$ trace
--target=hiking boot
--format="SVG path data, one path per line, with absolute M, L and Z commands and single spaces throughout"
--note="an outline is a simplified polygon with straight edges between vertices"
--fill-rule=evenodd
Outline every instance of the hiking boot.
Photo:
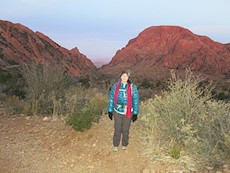
M 117 152 L 118 151 L 118 147 L 113 147 L 113 152 Z
M 122 150 L 124 151 L 127 150 L 127 146 L 122 146 Z

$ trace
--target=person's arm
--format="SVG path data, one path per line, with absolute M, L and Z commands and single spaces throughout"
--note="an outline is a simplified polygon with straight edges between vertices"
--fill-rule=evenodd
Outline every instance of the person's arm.
M 134 84 L 133 86 L 132 100 L 133 114 L 134 115 L 138 115 L 139 111 L 139 97 L 138 93 L 137 88 Z
M 114 104 L 114 96 L 116 85 L 117 84 L 114 84 L 111 90 L 109 98 L 108 112 L 113 112 Z

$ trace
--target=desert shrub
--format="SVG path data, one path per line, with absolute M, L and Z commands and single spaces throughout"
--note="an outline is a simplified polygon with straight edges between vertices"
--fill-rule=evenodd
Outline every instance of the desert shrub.
M 67 116 L 72 114 L 84 108 L 86 104 L 87 103 L 88 103 L 90 99 L 94 97 L 98 92 L 99 91 L 95 88 L 88 88 L 76 87 L 72 87 L 67 90 L 66 90 L 64 95 L 63 97 L 53 101 L 55 103 L 56 113 L 59 115 L 65 115 Z
M 162 85 L 161 81 L 159 80 L 157 80 L 155 85 L 157 86 L 155 87 L 158 87 Z
M 93 82 L 92 83 L 93 86 L 98 88 L 99 91 L 103 93 L 108 94 L 110 91 L 112 86 L 111 86 L 112 84 L 110 80 L 110 79 L 105 78 L 102 78 L 98 79 Z
M 80 77 L 79 81 L 77 82 L 80 82 L 82 87 L 85 88 L 89 88 L 90 86 L 89 80 L 90 82 L 89 77 L 90 76 L 82 77 L 84 76 Z
M 143 88 L 138 88 L 138 92 L 140 101 L 142 101 L 152 98 L 154 94 L 155 90 L 153 90 L 150 88 L 147 89 Z
M 4 104 L 6 96 L 8 96 L 4 93 L 0 93 L 0 104 Z
M 22 113 L 25 115 L 29 116 L 33 115 L 32 109 L 31 108 L 31 104 L 26 102 L 25 102 L 22 109 Z
M 0 83 L 5 83 L 10 79 L 12 78 L 12 75 L 1 67 L 0 68 Z
M 217 99 L 220 100 L 230 100 L 230 94 L 226 95 L 225 94 L 224 92 L 221 92 L 213 96 Z
M 214 99 L 218 100 L 222 100 L 226 102 L 229 102 L 230 100 L 230 90 L 229 86 L 230 82 L 227 80 L 214 80 L 213 83 L 214 89 L 213 87 L 212 94 Z
M 67 124 L 73 127 L 74 130 L 79 131 L 84 131 L 86 129 L 90 129 L 91 126 L 93 121 L 93 116 L 91 116 L 88 110 L 86 110 L 82 109 L 82 110 L 76 112 L 71 115 L 67 121 Z
M 140 114 L 143 115 L 141 119 L 144 123 L 147 133 L 149 137 L 148 150 L 152 155 L 156 155 L 164 153 L 168 154 L 168 149 L 174 150 L 175 148 L 170 148 L 170 141 L 174 140 L 177 144 L 176 147 L 177 147 L 176 152 L 183 150 L 193 155 L 198 159 L 203 159 L 212 165 L 223 163 L 223 159 L 229 157 L 230 147 L 229 149 L 230 129 L 230 104 L 219 101 L 213 100 L 212 101 L 211 86 L 199 87 L 202 80 L 200 77 L 194 76 L 190 70 L 186 70 L 186 78 L 182 80 L 176 77 L 175 73 L 172 72 L 172 79 L 169 83 L 169 88 L 161 93 L 161 95 L 155 95 L 155 97 L 143 102 L 140 107 Z
M 12 96 L 7 96 L 5 99 L 5 104 L 10 106 L 14 106 L 14 105 L 18 104 L 19 100 L 19 97 L 14 95 Z
M 31 111 L 34 115 L 39 113 L 42 114 L 51 114 L 56 115 L 55 108 L 57 104 L 57 102 L 56 101 L 63 97 L 65 89 L 67 89 L 70 85 L 72 81 L 72 79 L 67 73 L 64 68 L 58 68 L 55 70 L 49 68 L 44 65 L 38 64 L 32 64 L 30 65 L 23 65 L 20 69 L 22 76 L 26 82 L 27 88 L 26 100 L 31 104 Z
M 60 116 L 67 116 L 72 114 L 76 112 L 81 112 L 90 99 L 93 98 L 98 91 L 96 88 L 90 88 L 89 81 L 88 77 L 82 77 L 78 79 L 70 76 L 66 73 L 65 69 L 61 68 L 57 68 L 56 70 L 51 69 L 43 65 L 31 64 L 33 65 L 25 65 L 20 68 L 22 76 L 25 80 L 27 87 L 26 102 L 23 109 L 23 113 L 29 115 L 34 115 L 38 114 L 45 115 L 52 115 L 54 119 Z M 78 85 L 81 84 L 81 87 Z
M 168 79 L 164 78 L 160 80 L 154 80 L 150 78 L 146 78 L 142 79 L 138 79 L 137 86 L 138 84 L 138 90 L 140 101 L 142 101 L 153 97 L 153 95 L 161 92 L 162 90 L 167 88 L 168 82 L 167 84 L 167 80 Z
M 19 96 L 13 95 L 9 95 L 9 96 L 5 94 L 1 94 L 0 98 L 1 98 L 2 103 L 4 106 L 5 107 L 10 111 L 13 113 L 21 113 L 23 109 L 24 104 L 23 100 L 21 100 L 20 101 Z
M 140 85 L 138 86 L 146 89 L 150 88 L 153 89 L 154 87 L 153 82 L 152 84 L 151 80 L 147 79 L 144 79 Z
M 108 97 L 100 93 L 98 94 L 96 94 L 89 102 L 86 106 L 90 113 L 94 118 L 94 122 L 99 122 L 100 117 L 104 114 L 106 109 L 108 105 Z
M 67 121 L 67 124 L 73 127 L 74 130 L 79 131 L 83 131 L 90 128 L 93 122 L 99 122 L 100 117 L 102 116 L 108 104 L 108 97 L 99 93 L 94 96 L 94 97 L 90 99 L 88 103 L 87 102 L 85 106 L 83 109 L 79 110 L 74 113 L 70 115 Z
M 19 72 L 16 68 L 5 68 L 0 65 L 0 92 L 3 93 L 4 93 L 9 96 L 13 96 L 14 95 L 19 97 L 20 98 L 24 98 L 25 96 L 25 91 L 24 89 L 25 83 L 21 76 Z

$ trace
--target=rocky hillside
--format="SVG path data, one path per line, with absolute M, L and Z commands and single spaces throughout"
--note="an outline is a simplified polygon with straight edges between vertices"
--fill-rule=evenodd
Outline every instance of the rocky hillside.
M 185 68 L 190 67 L 192 71 L 208 76 L 215 76 L 219 78 L 230 78 L 230 44 L 223 44 L 216 42 L 205 36 L 196 35 L 187 29 L 176 26 L 154 26 L 144 30 L 135 38 L 130 40 L 126 47 L 118 51 L 109 64 L 103 66 L 99 71 L 105 74 L 118 74 L 122 70 L 128 68 L 136 75 L 145 75 L 156 78 L 164 77 L 169 74 L 170 69 L 174 69 L 179 71 L 184 71 Z
M 62 66 L 66 68 L 69 74 L 79 77 L 80 76 L 95 76 L 95 71 L 96 67 L 87 57 L 79 52 L 77 48 L 71 49 L 73 50 L 68 50 L 62 47 L 53 41 L 45 35 L 39 32 L 34 32 L 28 28 L 20 24 L 14 24 L 10 22 L 0 20 L 0 61 L 1 65 L 9 66 L 17 64 L 21 64 L 38 63 L 45 64 L 50 67 L 53 68 L 57 67 Z

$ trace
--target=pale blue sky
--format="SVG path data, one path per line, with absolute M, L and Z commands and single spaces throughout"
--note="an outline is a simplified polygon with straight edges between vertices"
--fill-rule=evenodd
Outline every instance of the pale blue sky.
M 134 38 L 142 31 L 150 26 L 167 25 L 174 25 L 186 28 L 199 35 L 205 35 L 218 42 L 225 43 L 230 43 L 230 0 L 0 0 L 0 20 L 7 20 L 16 23 L 20 23 L 28 27 L 34 31 L 39 31 L 43 33 L 60 45 L 68 49 L 78 47 L 79 51 L 87 56 L 91 60 L 106 58 L 108 62 L 115 54 L 117 50 L 122 49 L 127 44 L 130 39 Z

